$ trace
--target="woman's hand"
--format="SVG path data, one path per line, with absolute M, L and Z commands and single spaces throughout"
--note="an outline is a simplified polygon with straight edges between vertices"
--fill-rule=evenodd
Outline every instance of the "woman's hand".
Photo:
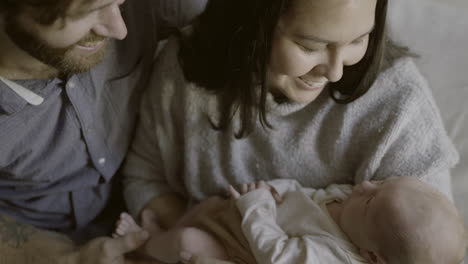
M 251 192 L 258 189 L 265 189 L 269 191 L 277 203 L 281 203 L 282 202 L 282 198 L 279 194 L 274 187 L 262 180 L 261 181 L 253 182 L 246 184 L 241 184 L 239 188 L 239 191 L 235 189 L 232 185 L 229 185 L 228 190 L 230 197 L 237 199 L 243 195 L 249 192 Z

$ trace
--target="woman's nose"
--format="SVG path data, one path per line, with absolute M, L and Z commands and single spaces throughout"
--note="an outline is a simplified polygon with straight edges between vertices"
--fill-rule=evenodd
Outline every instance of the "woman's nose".
M 336 49 L 330 50 L 328 56 L 328 61 L 325 75 L 329 82 L 337 82 L 342 79 L 343 73 L 343 61 L 341 49 L 337 48 Z

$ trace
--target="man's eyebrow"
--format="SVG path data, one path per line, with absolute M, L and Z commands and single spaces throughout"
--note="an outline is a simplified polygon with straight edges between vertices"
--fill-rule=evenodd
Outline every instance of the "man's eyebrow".
M 294 34 L 294 36 L 301 39 L 323 43 L 334 43 L 335 41 L 328 40 L 314 36 L 310 35 L 296 34 Z M 356 38 L 355 40 L 363 37 L 371 33 L 374 29 L 375 25 L 373 25 L 372 28 L 365 33 Z
M 97 6 L 89 8 L 88 7 L 92 5 L 85 5 L 87 6 L 78 11 L 74 14 L 71 15 L 75 16 L 79 16 L 87 13 L 91 13 L 98 10 L 103 9 L 115 3 L 116 1 L 117 0 L 112 0 L 107 3 Z

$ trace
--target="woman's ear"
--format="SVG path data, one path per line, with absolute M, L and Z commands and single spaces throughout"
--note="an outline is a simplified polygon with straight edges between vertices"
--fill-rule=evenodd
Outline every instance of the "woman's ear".
M 359 254 L 371 264 L 386 264 L 386 262 L 379 254 L 375 252 L 362 249 L 359 249 Z

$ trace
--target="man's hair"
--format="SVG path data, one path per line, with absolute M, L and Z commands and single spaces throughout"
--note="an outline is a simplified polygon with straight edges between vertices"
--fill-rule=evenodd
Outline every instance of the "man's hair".
M 221 101 L 220 106 L 221 120 L 216 124 L 212 123 L 216 129 L 226 128 L 230 123 L 235 112 L 239 111 L 241 122 L 240 130 L 236 134 L 237 138 L 243 137 L 253 131 L 254 123 L 259 119 L 263 127 L 272 128 L 266 117 L 266 99 L 268 91 L 266 84 L 266 74 L 271 52 L 273 34 L 280 18 L 289 12 L 295 0 L 209 0 L 205 10 L 194 25 L 193 34 L 187 37 L 181 37 L 182 42 L 179 57 L 186 79 L 217 94 Z M 329 84 L 330 95 L 337 103 L 349 103 L 366 93 L 373 83 L 380 72 L 387 66 L 391 65 L 396 58 L 406 55 L 405 50 L 398 48 L 385 35 L 385 25 L 387 10 L 387 0 L 377 0 L 374 31 L 371 32 L 367 51 L 363 59 L 355 65 L 344 68 L 343 78 L 338 82 Z M 260 93 L 255 90 L 259 83 L 261 88 Z
M 28 8 L 35 10 L 31 13 L 34 19 L 39 23 L 44 25 L 48 25 L 53 23 L 57 20 L 65 17 L 67 12 L 71 5 L 75 0 L 0 0 L 0 13 L 8 14 L 9 15 L 14 16 Z M 86 2 L 90 2 L 90 0 L 85 0 Z

